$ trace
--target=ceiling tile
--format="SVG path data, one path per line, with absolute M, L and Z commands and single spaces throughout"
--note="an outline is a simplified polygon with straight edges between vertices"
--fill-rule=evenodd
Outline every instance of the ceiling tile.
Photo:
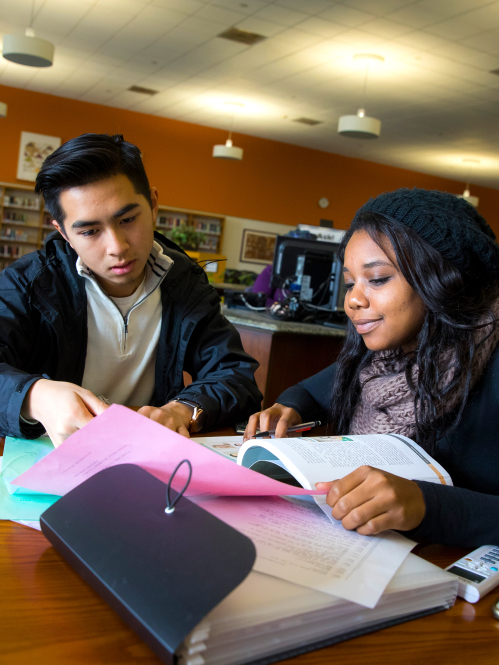
M 428 33 L 424 31 L 415 31 L 394 39 L 394 42 L 408 45 L 420 51 L 428 51 L 448 44 L 448 40 L 442 38 Z
M 477 35 L 463 39 L 462 43 L 478 50 L 491 54 L 499 54 L 499 30 L 492 30 L 487 32 L 482 32 Z
M 280 6 L 285 7 L 301 12 L 305 12 L 311 14 L 315 14 L 330 8 L 330 0 L 276 0 L 276 4 Z
M 276 23 L 260 19 L 252 16 L 245 19 L 241 22 L 238 23 L 238 28 L 244 30 L 262 35 L 266 37 L 271 37 L 284 30 L 284 27 Z
M 367 22 L 373 19 L 373 15 L 371 12 L 361 11 L 351 7 L 341 4 L 337 4 L 320 14 L 321 18 L 325 18 L 352 28 L 358 27 Z
M 152 6 L 181 12 L 189 15 L 203 8 L 207 3 L 203 0 L 153 0 Z
M 288 28 L 274 37 L 273 37 L 271 41 L 276 44 L 285 44 L 296 50 L 310 47 L 322 41 L 324 38 L 306 31 L 304 31 L 298 28 Z
M 397 10 L 388 14 L 387 17 L 391 20 L 401 23 L 415 29 L 424 27 L 440 21 L 445 20 L 446 16 L 444 12 L 439 12 L 432 8 L 416 4 L 413 4 Z
M 300 30 L 309 32 L 325 38 L 332 38 L 348 29 L 346 26 L 320 17 L 311 17 L 301 22 L 299 28 Z
M 480 8 L 474 9 L 468 12 L 464 15 L 462 17 L 471 24 L 476 26 L 485 31 L 499 27 L 499 3 L 495 3 L 495 4 Z
M 354 30 L 348 30 L 336 36 L 337 41 L 350 46 L 352 49 L 352 54 L 356 52 L 363 52 L 372 48 L 379 44 L 384 42 L 384 38 L 382 36 L 378 36 L 364 32 L 362 29 Z
M 483 5 L 492 5 L 491 0 L 452 0 L 452 3 L 447 0 L 419 0 L 418 5 L 435 10 L 449 17 L 462 14 L 475 9 Z
M 304 12 L 299 12 L 292 9 L 283 7 L 275 4 L 271 4 L 256 13 L 255 18 L 273 22 L 283 26 L 294 26 L 299 23 L 308 18 L 308 14 Z
M 341 4 L 378 16 L 383 16 L 400 8 L 406 5 L 413 4 L 413 0 L 343 0 Z
M 476 34 L 482 32 L 477 26 L 469 22 L 465 16 L 459 19 L 459 17 L 437 23 L 433 25 L 430 25 L 425 28 L 426 32 L 440 36 L 451 41 L 461 40 Z
M 246 0 L 242 3 L 241 0 L 210 0 L 214 5 L 242 13 L 246 15 L 251 15 L 270 4 L 274 0 Z
M 225 8 L 219 7 L 210 3 L 196 12 L 196 17 L 205 20 L 213 21 L 222 24 L 227 28 L 237 24 L 240 21 L 245 18 L 245 13 L 241 11 L 236 11 Z M 236 3 L 234 7 L 240 9 L 239 4 L 241 3 Z
M 390 39 L 406 34 L 412 30 L 409 27 L 399 23 L 382 18 L 378 18 L 371 21 L 367 22 L 360 27 L 362 31 L 385 38 Z
M 48 40 L 48 34 L 54 34 L 54 32 L 64 37 L 89 10 L 90 6 L 84 3 L 68 2 L 62 2 L 59 0 L 48 0 L 42 4 L 36 16 L 33 26 L 37 35 Z

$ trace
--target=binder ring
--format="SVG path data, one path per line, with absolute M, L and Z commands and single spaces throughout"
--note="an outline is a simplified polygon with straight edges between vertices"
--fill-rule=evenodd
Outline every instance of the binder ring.
M 175 469 L 171 475 L 169 480 L 167 484 L 167 489 L 166 496 L 167 506 L 165 509 L 165 514 L 171 514 L 175 511 L 175 506 L 179 499 L 181 498 L 188 487 L 191 480 L 192 474 L 192 465 L 188 459 L 184 459 L 177 465 Z M 171 484 L 175 475 L 180 467 L 180 466 L 185 463 L 189 466 L 189 473 L 188 477 L 184 486 L 172 503 L 170 495 Z

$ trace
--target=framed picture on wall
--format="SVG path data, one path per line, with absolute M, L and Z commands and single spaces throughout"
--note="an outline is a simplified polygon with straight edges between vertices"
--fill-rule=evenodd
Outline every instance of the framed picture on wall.
M 18 162 L 17 179 L 34 182 L 43 162 L 47 156 L 53 153 L 61 144 L 61 138 L 29 132 L 21 132 L 21 138 Z
M 263 265 L 272 264 L 277 234 L 247 229 L 243 229 L 243 233 L 240 257 L 241 262 L 253 263 Z

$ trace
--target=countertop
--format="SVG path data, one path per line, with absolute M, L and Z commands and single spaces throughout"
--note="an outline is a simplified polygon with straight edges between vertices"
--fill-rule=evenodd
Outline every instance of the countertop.
M 272 318 L 268 313 L 258 312 L 236 308 L 228 308 L 223 305 L 222 312 L 233 325 L 242 325 L 251 328 L 265 330 L 280 333 L 304 334 L 335 337 L 345 337 L 345 329 L 332 328 L 325 326 L 316 324 L 288 321 L 282 321 Z

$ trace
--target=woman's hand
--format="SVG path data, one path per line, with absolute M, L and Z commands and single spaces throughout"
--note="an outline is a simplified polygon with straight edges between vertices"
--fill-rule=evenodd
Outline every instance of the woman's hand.
M 369 466 L 362 466 L 340 480 L 327 483 L 317 483 L 316 488 L 323 491 L 328 489 L 327 504 L 332 507 L 332 516 L 336 519 L 341 520 L 344 527 L 349 530 L 355 530 L 362 535 L 374 535 L 388 529 L 409 530 L 417 527 L 422 522 L 426 510 L 423 495 L 417 483 Z
M 302 417 L 293 409 L 275 402 L 273 406 L 263 411 L 253 414 L 249 419 L 243 438 L 244 442 L 256 434 L 257 429 L 263 432 L 271 429 L 275 429 L 275 438 L 285 438 L 288 427 L 302 423 Z

